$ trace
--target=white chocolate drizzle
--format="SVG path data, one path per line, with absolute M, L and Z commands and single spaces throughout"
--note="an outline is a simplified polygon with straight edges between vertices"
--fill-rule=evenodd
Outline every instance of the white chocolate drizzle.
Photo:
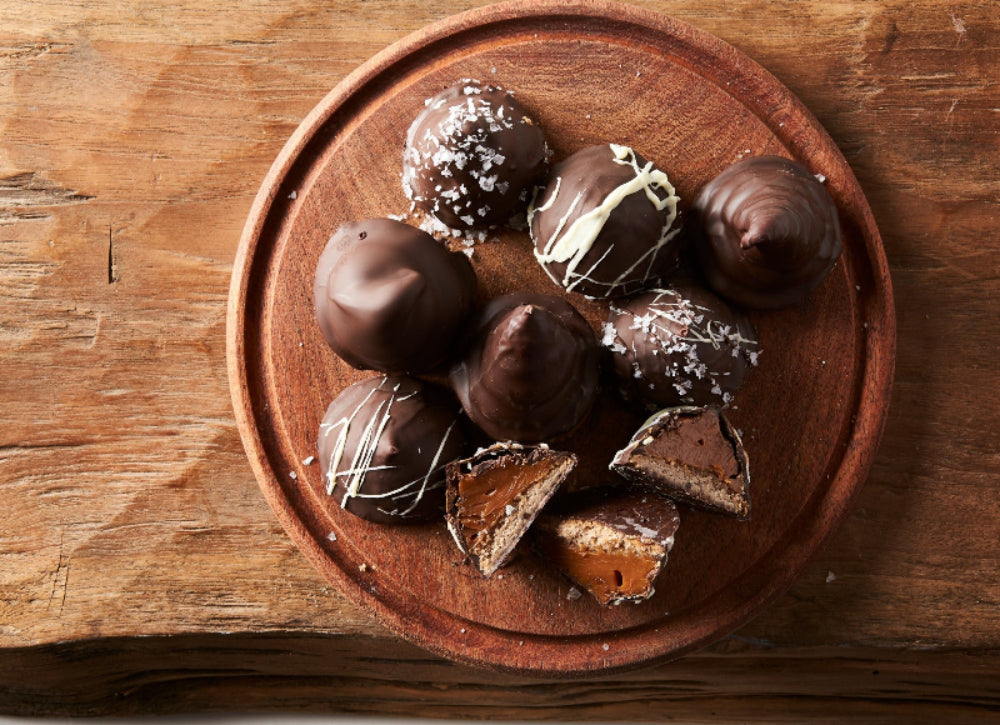
M 417 478 L 402 484 L 391 490 L 374 493 L 365 491 L 365 481 L 368 473 L 395 469 L 390 465 L 373 465 L 380 441 L 390 421 L 393 404 L 419 395 L 417 391 L 398 396 L 399 384 L 395 385 L 390 396 L 378 404 L 367 421 L 358 421 L 357 418 L 376 392 L 382 389 L 387 380 L 383 379 L 379 386 L 373 388 L 349 414 L 333 422 L 322 422 L 319 433 L 325 438 L 336 433 L 337 437 L 330 453 L 325 477 L 326 493 L 331 496 L 339 485 L 345 489 L 340 506 L 346 509 L 351 499 L 375 499 L 397 504 L 402 500 L 412 499 L 406 508 L 401 510 L 398 506 L 378 508 L 383 514 L 406 517 L 419 505 L 427 491 L 440 487 L 444 482 L 434 480 L 448 462 L 440 459 L 457 423 L 457 418 L 450 424 L 440 442 L 425 473 Z M 364 427 L 353 458 L 346 468 L 341 468 L 348 439 L 353 426 L 363 424 Z
M 680 200 L 666 174 L 649 162 L 640 167 L 635 151 L 627 146 L 609 143 L 614 163 L 632 167 L 635 176 L 614 189 L 595 207 L 568 224 L 583 197 L 583 191 L 577 194 L 557 224 L 553 232 L 540 248 L 534 249 L 536 258 L 554 281 L 570 291 L 584 281 L 613 288 L 623 283 L 643 262 L 651 264 L 662 247 L 679 233 L 679 228 L 673 228 L 677 215 L 677 205 Z M 611 252 L 613 245 L 587 270 L 577 271 L 583 259 L 589 253 L 612 213 L 625 198 L 641 191 L 657 211 L 668 211 L 658 240 L 615 279 L 609 283 L 601 283 L 590 276 Z M 529 228 L 535 213 L 551 209 L 560 194 L 562 178 L 557 176 L 552 192 L 540 207 L 535 207 L 534 200 L 528 210 Z M 547 267 L 550 263 L 566 264 L 562 280 L 555 278 Z

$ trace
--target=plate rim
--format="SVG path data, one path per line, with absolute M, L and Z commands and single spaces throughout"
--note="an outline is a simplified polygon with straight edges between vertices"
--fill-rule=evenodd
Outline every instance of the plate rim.
M 391 44 L 352 71 L 314 106 L 287 140 L 262 181 L 242 231 L 233 265 L 226 315 L 226 351 L 227 373 L 238 430 L 257 482 L 276 517 L 297 548 L 345 598 L 375 617 L 382 625 L 411 642 L 454 661 L 524 675 L 563 677 L 606 674 L 674 659 L 706 645 L 739 628 L 787 590 L 838 529 L 871 471 L 887 418 L 895 364 L 896 325 L 891 280 L 882 242 L 869 206 L 850 167 L 832 138 L 804 104 L 771 73 L 726 41 L 675 17 L 609 0 L 511 0 L 451 15 L 424 27 Z M 667 650 L 651 647 L 648 657 L 622 656 L 620 652 L 633 652 L 638 644 L 651 644 L 648 625 L 614 633 L 615 642 L 628 641 L 631 646 L 606 650 L 599 665 L 592 660 L 595 647 L 611 635 L 572 635 L 570 644 L 550 635 L 522 634 L 538 648 L 561 656 L 541 657 L 537 666 L 511 665 L 503 661 L 503 639 L 491 626 L 467 620 L 430 604 L 440 632 L 413 631 L 385 591 L 376 598 L 331 560 L 300 517 L 292 515 L 265 446 L 255 416 L 246 361 L 247 302 L 251 279 L 263 263 L 259 251 L 261 236 L 285 179 L 300 155 L 340 107 L 398 62 L 452 36 L 500 22 L 565 16 L 566 20 L 609 19 L 675 38 L 680 33 L 714 55 L 739 65 L 740 77 L 775 89 L 810 125 L 846 172 L 851 186 L 860 196 L 851 205 L 860 213 L 865 253 L 878 293 L 867 295 L 865 321 L 876 311 L 879 324 L 869 326 L 864 341 L 863 365 L 859 373 L 860 398 L 846 448 L 835 468 L 836 474 L 824 489 L 817 515 L 807 526 L 786 531 L 772 546 L 785 545 L 781 563 L 794 565 L 780 577 L 766 577 L 767 585 L 758 588 L 737 607 L 722 607 L 723 627 L 710 613 L 688 616 L 691 635 Z M 844 496 L 832 502 L 829 494 L 848 468 L 859 472 Z M 794 153 L 797 144 L 768 125 L 772 132 Z M 757 565 L 747 569 L 729 586 L 750 575 L 761 578 Z M 459 620 L 466 649 L 453 645 Z M 577 656 L 566 660 L 567 648 L 572 648 Z M 775 558 L 762 555 L 760 562 Z

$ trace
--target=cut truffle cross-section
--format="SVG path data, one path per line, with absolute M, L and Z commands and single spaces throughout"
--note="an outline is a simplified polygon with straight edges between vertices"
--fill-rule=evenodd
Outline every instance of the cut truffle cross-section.
M 665 564 L 681 519 L 672 500 L 655 493 L 637 492 L 622 492 L 596 499 L 585 491 L 580 501 L 563 514 L 545 514 L 540 518 L 535 531 L 536 549 L 545 559 L 554 563 L 566 577 L 589 592 L 602 605 L 618 604 L 627 601 L 639 602 L 650 598 L 655 592 L 654 584 Z
M 478 452 L 471 458 L 449 464 L 447 468 L 446 517 L 448 528 L 460 549 L 485 577 L 489 577 L 510 559 L 517 545 L 542 509 L 575 466 L 578 458 L 572 453 L 555 451 L 544 445 L 528 446 L 512 443 L 499 443 Z
M 633 482 L 698 507 L 747 519 L 750 513 L 749 487 L 750 481 L 748 458 L 738 433 L 721 411 L 712 407 L 677 407 L 663 410 L 649 419 L 633 437 L 628 445 L 616 454 L 610 468 Z

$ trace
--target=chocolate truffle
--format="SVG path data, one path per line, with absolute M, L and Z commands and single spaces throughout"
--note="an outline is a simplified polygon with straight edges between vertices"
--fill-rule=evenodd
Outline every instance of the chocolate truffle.
M 617 453 L 610 468 L 631 481 L 673 498 L 707 510 L 730 514 L 742 519 L 748 518 L 750 511 L 749 489 L 750 481 L 748 458 L 738 433 L 723 413 L 712 407 L 678 407 L 664 410 L 651 417 L 636 433 L 626 447 Z
M 406 195 L 418 207 L 452 228 L 465 230 L 502 224 L 524 208 L 535 183 L 547 170 L 549 152 L 541 131 L 510 93 L 501 88 L 466 79 L 429 99 L 409 129 L 403 159 L 403 185 Z
M 595 334 L 586 321 L 570 303 L 554 296 L 524 292 L 496 298 L 486 305 L 473 332 L 473 338 L 463 358 L 449 371 L 452 385 L 470 419 L 493 439 L 530 443 L 548 441 L 577 427 L 591 408 L 597 394 L 599 354 Z
M 510 559 L 516 547 L 539 513 L 576 465 L 576 456 L 571 453 L 551 450 L 547 445 L 525 446 L 514 443 L 497 443 L 467 459 L 447 465 L 446 514 L 447 526 L 459 548 L 485 577 L 489 577 Z
M 547 186 L 537 192 L 528 212 L 530 234 L 534 244 L 535 256 L 553 281 L 567 289 L 595 297 L 611 297 L 634 293 L 649 286 L 676 265 L 680 249 L 677 205 L 679 200 L 666 174 L 629 147 L 613 144 L 585 147 L 554 167 Z
M 602 343 L 611 350 L 614 368 L 625 395 L 659 408 L 683 403 L 728 405 L 742 384 L 751 366 L 756 365 L 758 353 L 753 330 L 745 315 L 734 310 L 709 291 L 687 282 L 679 282 L 672 288 L 651 290 L 621 302 L 612 303 L 609 321 L 605 324 Z
M 717 293 L 733 302 L 750 308 L 771 309 L 792 305 L 802 299 L 825 278 L 842 250 L 841 230 L 836 205 L 822 183 L 800 164 L 778 156 L 762 156 L 743 159 L 727 168 L 703 188 L 694 202 L 700 233 L 698 254 L 708 282 Z
M 380 376 L 358 382 L 348 387 L 330 404 L 321 423 L 318 440 L 318 455 L 327 492 L 340 507 L 362 518 L 379 523 L 401 523 L 426 520 L 440 514 L 444 503 L 445 465 L 462 456 L 463 440 L 458 423 L 458 405 L 446 389 L 406 377 Z
M 476 277 L 471 264 L 464 254 L 451 252 L 427 233 L 403 223 L 388 219 L 370 219 L 365 221 L 346 223 L 337 230 L 319 259 L 314 284 L 316 318 L 326 341 L 337 354 L 355 368 L 397 373 L 418 373 L 428 371 L 454 352 L 453 344 L 472 308 L 476 291 Z
M 654 584 L 664 567 L 680 522 L 677 508 L 671 500 L 654 493 L 618 491 L 607 496 L 595 498 L 589 491 L 578 494 L 579 503 L 570 503 L 568 512 L 541 515 L 534 529 L 535 548 L 546 561 L 550 561 L 570 580 L 582 587 L 603 605 L 619 604 L 627 601 L 638 602 L 648 599 L 655 593 Z

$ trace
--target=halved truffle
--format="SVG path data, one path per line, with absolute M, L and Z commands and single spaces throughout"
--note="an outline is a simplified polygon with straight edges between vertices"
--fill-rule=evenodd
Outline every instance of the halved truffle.
M 748 457 L 738 433 L 721 411 L 712 407 L 677 407 L 661 411 L 650 418 L 635 434 L 628 445 L 617 453 L 611 465 L 612 470 L 635 483 L 697 507 L 746 519 L 750 514 L 749 484 L 750 480 Z
M 573 453 L 555 451 L 544 445 L 524 446 L 514 443 L 498 443 L 466 459 L 447 465 L 446 524 L 459 548 L 485 577 L 489 577 L 510 559 L 517 545 L 542 509 L 576 465 L 577 459 Z
M 596 497 L 590 490 L 577 494 L 577 502 L 569 504 L 566 512 L 542 514 L 534 530 L 535 547 L 542 558 L 553 563 L 566 577 L 586 590 L 603 606 L 629 601 L 639 602 L 651 597 L 655 591 L 654 585 L 667 560 L 680 520 L 676 506 L 671 500 L 655 493 L 621 491 Z
M 552 280 L 566 289 L 595 297 L 614 297 L 633 293 L 652 285 L 659 277 L 673 269 L 680 253 L 677 195 L 666 174 L 629 147 L 616 144 L 603 144 L 582 149 L 555 166 L 546 187 L 538 190 L 528 212 L 530 234 L 535 246 L 534 255 Z

